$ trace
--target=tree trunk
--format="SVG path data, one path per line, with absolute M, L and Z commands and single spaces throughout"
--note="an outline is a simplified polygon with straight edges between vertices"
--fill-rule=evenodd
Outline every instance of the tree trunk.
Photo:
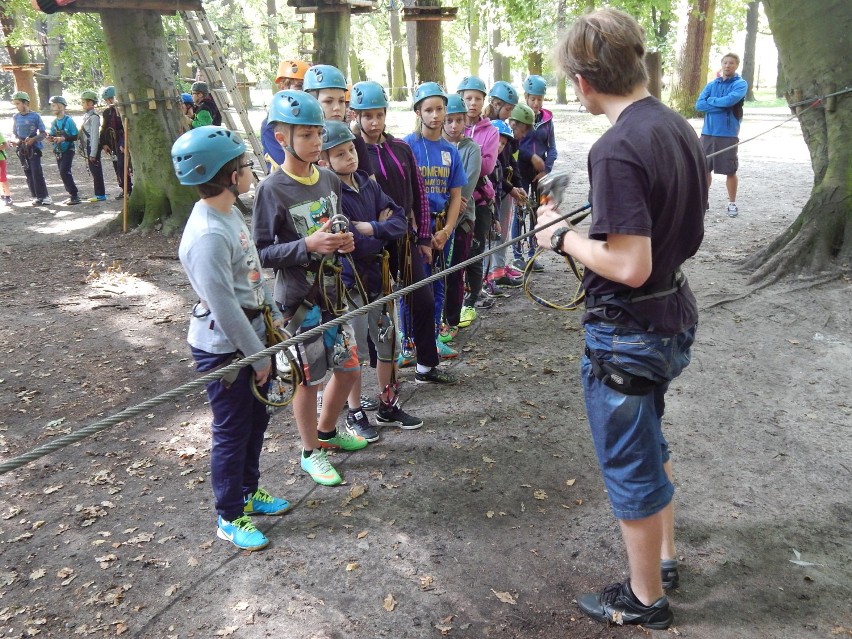
M 661 55 L 659 51 L 647 51 L 645 55 L 644 61 L 648 76 L 648 92 L 659 100 L 661 97 L 661 89 L 662 85 L 661 80 L 662 75 L 661 62 Z
M 498 27 L 492 31 L 491 43 L 493 64 L 493 69 L 494 81 L 508 81 L 506 69 L 507 62 L 503 55 L 499 53 L 498 49 L 502 41 L 502 34 L 501 29 Z
M 415 88 L 419 83 L 416 76 L 417 60 L 417 22 L 412 20 L 405 21 L 407 50 L 410 76 L 408 86 L 411 87 L 411 94 L 413 95 Z M 402 0 L 403 6 L 407 7 L 411 7 L 415 4 L 415 0 Z
M 748 89 L 745 97 L 746 101 L 754 101 L 754 95 L 753 91 L 756 60 L 756 42 L 758 29 L 759 11 L 760 0 L 755 0 L 748 3 L 745 45 L 743 54 L 742 77 L 748 84 Z
M 670 98 L 671 106 L 686 117 L 694 117 L 696 113 L 694 106 L 700 92 L 706 85 L 709 54 L 716 0 L 696 0 L 689 6 L 686 32 L 676 65 L 676 74 Z
M 26 92 L 31 98 L 31 106 L 34 110 L 38 110 L 38 97 L 33 70 L 29 69 L 12 69 L 16 90 Z M 5 48 L 10 59 L 11 65 L 20 65 L 29 64 L 34 62 L 27 47 L 12 47 L 7 44 Z M 0 12 L 0 23 L 4 37 L 4 41 L 8 44 L 10 35 L 17 25 L 14 16 Z
M 527 59 L 527 70 L 530 75 L 541 75 L 543 67 L 543 54 L 539 51 L 528 52 Z
M 441 20 L 425 20 L 418 23 L 416 39 L 417 45 L 417 64 L 416 68 L 417 82 L 434 81 L 445 87 L 445 82 L 442 39 L 442 31 Z M 440 0 L 420 0 L 419 5 L 428 6 L 440 6 Z
M 781 98 L 786 94 L 787 88 L 786 80 L 780 55 L 779 54 L 777 62 L 776 89 L 776 97 Z
M 130 225 L 150 230 L 161 222 L 163 232 L 169 234 L 181 231 L 196 198 L 195 190 L 180 185 L 173 171 L 170 153 L 173 142 L 182 132 L 182 128 L 163 27 L 160 15 L 151 11 L 131 10 L 102 10 L 101 21 L 119 102 L 129 101 L 129 93 L 140 103 L 123 108 L 128 121 L 128 136 L 134 171 L 134 186 L 128 208 Z M 147 100 L 149 88 L 157 99 L 156 109 L 150 109 Z M 117 219 L 107 229 L 108 233 L 121 228 L 121 220 Z M 138 113 L 133 113 L 132 106 L 136 106 Z M 131 57 L 127 51 L 135 52 Z
M 560 34 L 565 30 L 566 24 L 566 0 L 557 0 L 556 15 L 556 21 L 557 33 Z M 556 103 L 562 105 L 567 103 L 567 79 L 560 73 L 557 80 L 557 86 Z
M 278 13 L 276 4 L 276 0 L 266 0 L 267 30 L 267 46 L 269 57 L 272 61 L 272 73 L 275 74 L 279 60 L 278 35 Z
M 470 44 L 469 53 L 469 64 L 468 71 L 471 76 L 479 76 L 481 63 L 480 28 L 480 8 L 472 0 L 469 4 Z
M 314 59 L 324 64 L 332 65 L 344 71 L 348 66 L 348 56 L 351 18 L 349 10 L 343 11 L 315 13 L 316 32 L 314 36 L 314 48 L 316 52 Z
M 390 18 L 391 50 L 391 71 L 388 77 L 391 84 L 390 99 L 397 101 L 406 101 L 408 97 L 407 85 L 404 62 L 403 47 L 404 45 L 402 40 L 399 14 L 396 9 L 391 8 L 389 12 Z
M 852 255 L 852 147 L 849 143 L 848 131 L 852 130 L 852 93 L 826 99 L 822 104 L 801 114 L 800 123 L 811 157 L 814 174 L 814 185 L 809 199 L 796 221 L 771 244 L 748 261 L 746 265 L 755 269 L 752 281 L 774 281 L 788 274 L 801 273 L 810 274 L 831 269 L 847 269 Z M 764 0 L 764 6 L 790 89 L 788 96 L 799 91 L 807 98 L 824 95 L 852 85 L 852 62 L 845 47 L 837 45 L 847 41 L 851 24 L 847 0 L 815 0 L 809 4 L 807 17 L 802 14 L 800 2 L 793 0 Z

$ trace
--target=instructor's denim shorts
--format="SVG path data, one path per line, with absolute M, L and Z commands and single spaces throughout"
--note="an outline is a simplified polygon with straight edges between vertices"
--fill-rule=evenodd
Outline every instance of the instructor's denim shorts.
M 666 507 L 672 499 L 674 487 L 664 471 L 664 465 L 669 459 L 668 443 L 663 435 L 661 424 L 665 406 L 664 397 L 670 383 L 689 363 L 695 327 L 674 335 L 649 333 L 605 323 L 587 323 L 585 327 L 586 346 L 598 357 L 629 373 L 650 379 L 660 384 L 646 395 L 630 396 L 608 387 L 594 376 L 589 358 L 584 355 L 581 364 L 581 373 L 590 428 L 599 463 L 615 517 L 624 520 L 641 519 L 652 515 Z

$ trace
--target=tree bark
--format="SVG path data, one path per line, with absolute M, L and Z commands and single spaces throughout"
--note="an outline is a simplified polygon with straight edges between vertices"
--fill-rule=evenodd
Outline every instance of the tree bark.
M 267 28 L 267 45 L 269 56 L 272 60 L 273 65 L 272 70 L 273 74 L 276 72 L 279 61 L 278 34 L 277 23 L 278 25 L 278 13 L 276 4 L 276 0 L 266 0 L 266 11 L 268 27 Z
M 469 4 L 470 44 L 469 53 L 469 64 L 468 71 L 470 75 L 479 76 L 481 63 L 480 28 L 480 7 L 472 0 Z
M 505 57 L 499 53 L 498 49 L 502 41 L 502 30 L 498 27 L 492 31 L 491 45 L 492 51 L 493 67 L 494 81 L 508 81 L 507 74 L 507 61 Z
M 543 67 L 543 54 L 539 51 L 528 52 L 527 61 L 528 73 L 531 75 L 541 75 Z
M 397 101 L 406 101 L 409 95 L 406 88 L 408 85 L 406 79 L 403 50 L 404 44 L 402 40 L 399 14 L 396 9 L 391 8 L 389 12 L 390 20 L 391 48 L 391 72 L 388 77 L 391 83 L 390 99 Z
M 743 62 L 741 76 L 748 84 L 748 89 L 745 97 L 746 101 L 754 101 L 754 77 L 756 61 L 756 42 L 758 29 L 759 11 L 760 0 L 755 0 L 748 3 L 747 19 L 746 24 L 746 35 L 743 56 Z
M 670 100 L 673 108 L 685 116 L 690 117 L 697 115 L 694 107 L 699 93 L 705 86 L 712 32 L 713 19 L 715 14 L 716 0 L 695 0 L 688 12 L 686 32 L 676 65 L 676 75 L 672 89 Z
M 814 174 L 814 185 L 809 199 L 797 219 L 781 236 L 747 262 L 747 266 L 755 269 L 752 281 L 775 281 L 788 274 L 807 274 L 836 269 L 847 269 L 852 253 L 852 146 L 848 142 L 848 132 L 852 127 L 852 92 L 825 100 L 824 104 L 803 112 L 799 120 L 811 157 Z M 764 6 L 790 89 L 787 96 L 800 93 L 807 98 L 821 96 L 852 85 L 852 62 L 845 47 L 838 44 L 848 41 L 849 30 L 852 25 L 846 0 L 814 0 L 809 4 L 807 17 L 802 14 L 800 3 L 795 0 L 764 0 Z
M 557 0 L 556 15 L 556 24 L 558 36 L 563 32 L 566 26 L 566 0 Z M 557 86 L 556 103 L 562 105 L 567 103 L 567 82 L 565 77 L 560 73 L 557 80 Z
M 787 90 L 787 85 L 782 62 L 779 54 L 777 62 L 776 89 L 776 97 L 779 98 L 784 97 Z
M 314 59 L 325 64 L 331 65 L 343 70 L 348 67 L 348 58 L 351 18 L 350 11 L 323 12 L 315 14 L 316 33 L 314 35 L 314 47 L 316 51 Z
M 417 42 L 417 61 L 416 72 L 418 84 L 427 81 L 434 81 L 445 87 L 445 80 L 443 54 L 441 21 L 437 20 L 418 21 L 416 38 Z M 419 5 L 430 6 L 440 6 L 440 0 L 420 0 Z
M 35 111 L 39 108 L 37 91 L 33 71 L 29 69 L 12 69 L 16 90 L 26 92 L 31 98 L 31 106 Z M 5 48 L 10 59 L 11 65 L 20 65 L 33 63 L 34 61 L 26 47 L 13 47 L 6 45 Z M 16 25 L 16 21 L 13 15 L 3 13 L 0 9 L 0 22 L 5 42 L 9 42 L 9 38 Z
M 133 113 L 130 105 L 123 108 L 128 121 L 130 151 L 133 159 L 134 186 L 128 207 L 129 225 L 152 230 L 160 222 L 165 235 L 181 231 L 197 197 L 193 189 L 180 185 L 173 171 L 170 153 L 173 142 L 183 132 L 177 104 L 178 98 L 173 85 L 171 67 L 160 14 L 138 10 L 104 10 L 100 14 L 113 77 L 120 102 L 127 101 L 129 93 L 141 102 L 136 105 L 138 113 Z M 157 99 L 156 109 L 150 110 L 147 100 L 148 90 L 152 88 Z M 116 219 L 107 227 L 107 233 L 121 229 L 121 219 Z M 171 110 L 162 98 L 171 100 Z

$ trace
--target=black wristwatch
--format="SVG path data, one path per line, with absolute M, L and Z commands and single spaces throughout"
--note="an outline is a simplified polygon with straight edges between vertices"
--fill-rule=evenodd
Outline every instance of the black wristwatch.
M 561 249 L 563 239 L 565 234 L 572 230 L 572 227 L 558 227 L 552 234 L 550 242 L 552 250 L 559 254 L 567 257 L 570 255 Z

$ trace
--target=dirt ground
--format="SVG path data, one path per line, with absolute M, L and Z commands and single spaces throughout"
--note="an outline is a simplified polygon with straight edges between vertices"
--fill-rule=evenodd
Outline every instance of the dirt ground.
M 459 335 L 462 356 L 448 366 L 463 382 L 452 388 L 414 386 L 412 368 L 402 371 L 404 408 L 427 421 L 421 431 L 384 430 L 380 441 L 361 452 L 334 456 L 347 485 L 320 488 L 298 469 L 298 439 L 288 410 L 273 416 L 262 460 L 264 486 L 296 504 L 287 516 L 257 520 L 272 544 L 263 552 L 244 553 L 216 538 L 208 471 L 209 414 L 199 391 L 0 477 L 0 636 L 186 638 L 220 637 L 355 638 L 590 638 L 643 636 L 643 629 L 608 627 L 581 616 L 573 597 L 625 576 L 625 556 L 589 439 L 578 376 L 581 341 L 577 314 L 548 311 L 516 292 Z M 671 634 L 697 639 L 742 638 L 852 637 L 852 433 L 849 277 L 826 275 L 761 288 L 750 285 L 739 263 L 792 223 L 808 196 L 812 177 L 806 146 L 795 121 L 741 147 L 740 217 L 727 218 L 723 183 L 713 183 L 704 246 L 685 268 L 703 310 L 692 365 L 671 385 L 666 422 L 676 473 L 676 518 L 682 585 L 671 597 L 676 617 Z M 16 206 L 0 209 L 0 455 L 3 461 L 195 378 L 184 339 L 193 295 L 175 257 L 177 239 L 138 233 L 96 240 L 95 232 L 120 209 L 117 202 L 69 207 L 32 208 L 14 155 L 9 163 Z M 585 152 L 607 123 L 571 109 L 557 112 L 560 165 L 574 173 L 569 206 L 585 201 Z M 575 285 L 556 256 L 548 254 L 535 290 L 550 299 L 565 300 Z M 743 125 L 744 139 L 786 118 L 785 110 L 750 110 Z M 53 199 L 63 199 L 55 166 L 46 166 Z M 395 113 L 391 130 L 405 132 L 409 116 Z M 78 164 L 78 180 L 90 195 L 90 181 Z

